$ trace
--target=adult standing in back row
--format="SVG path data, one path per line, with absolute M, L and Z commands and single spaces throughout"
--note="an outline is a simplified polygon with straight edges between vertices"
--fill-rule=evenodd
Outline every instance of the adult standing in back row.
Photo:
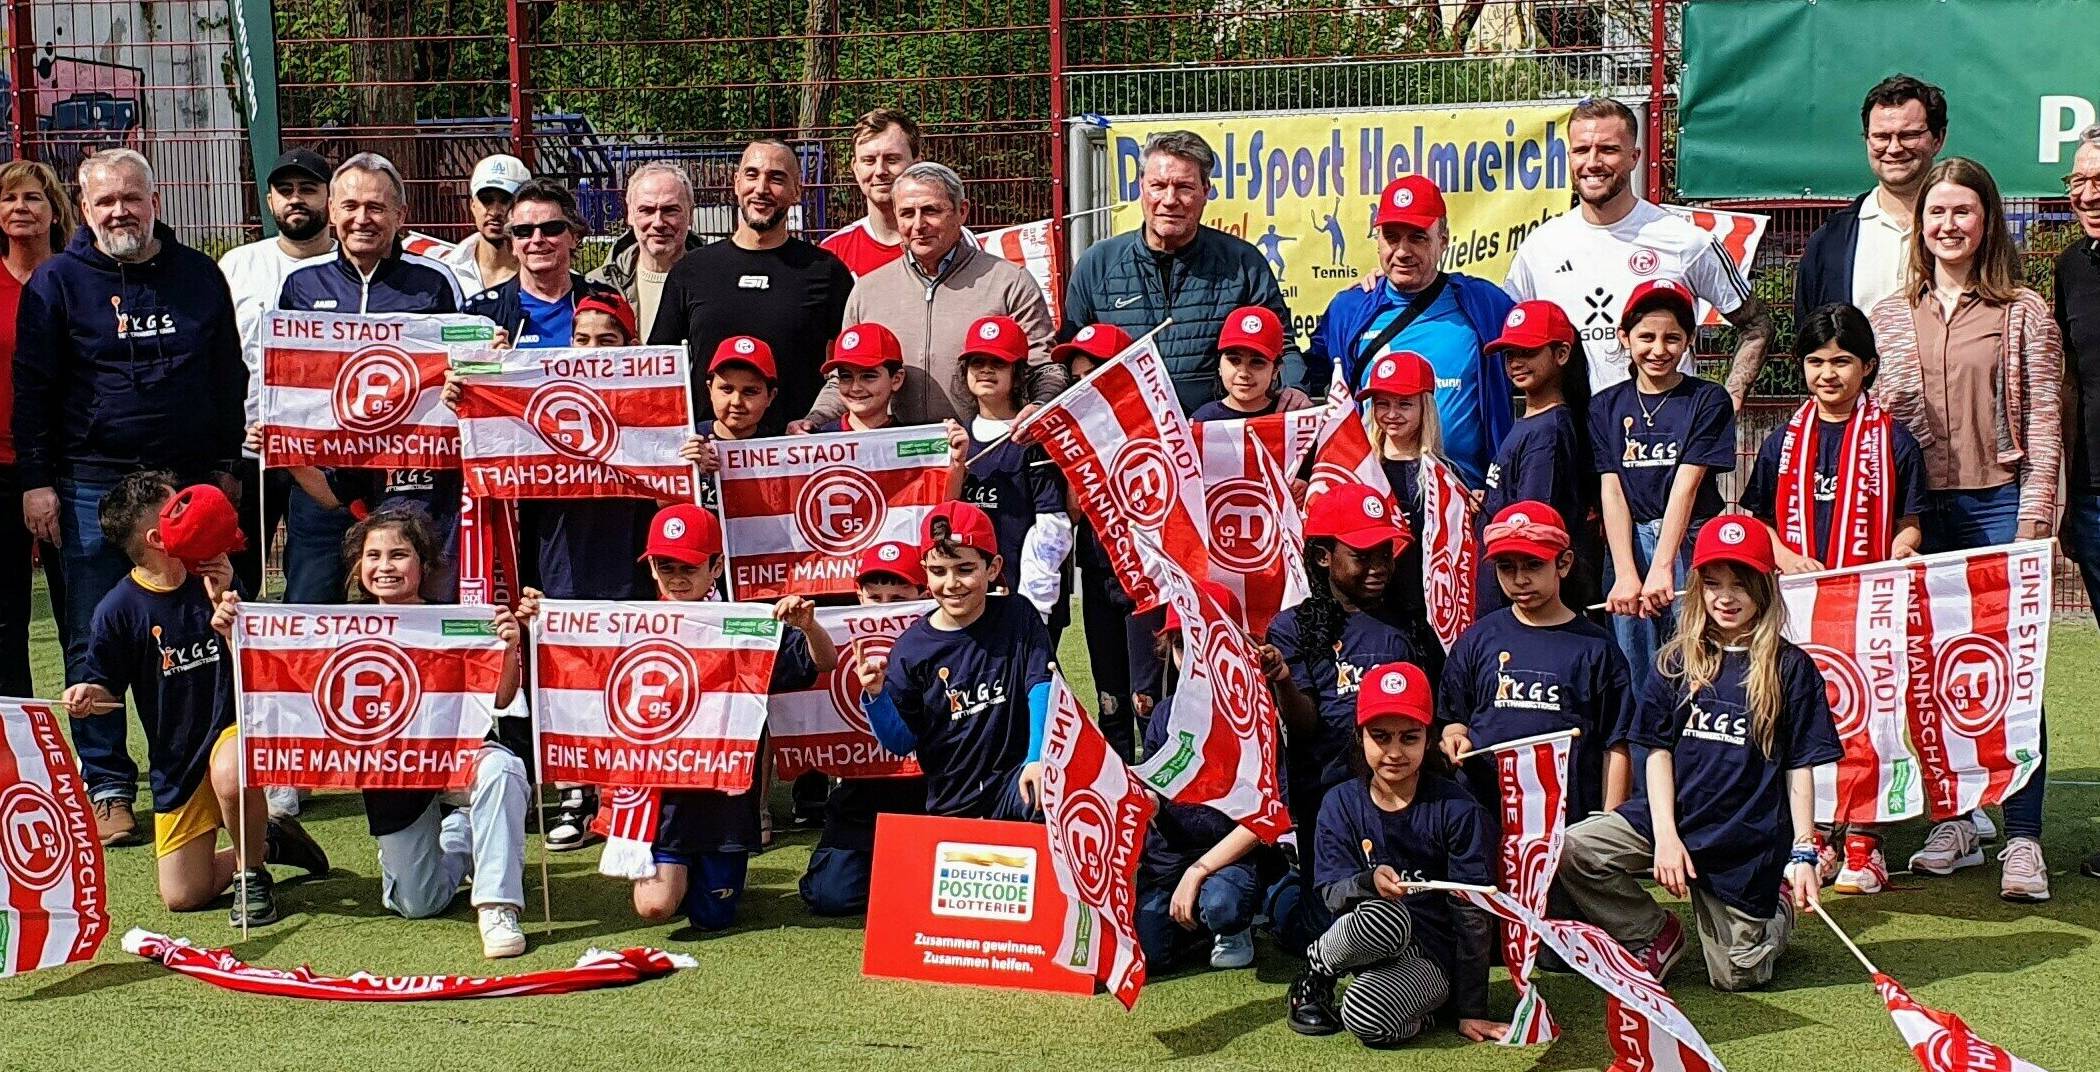
M 1170 316 L 1174 322 L 1155 338 L 1186 413 L 1215 398 L 1217 361 L 1216 342 L 1228 314 L 1244 305 L 1269 308 L 1287 328 L 1294 323 L 1272 269 L 1255 245 L 1202 223 L 1215 156 L 1210 146 L 1193 132 L 1173 131 L 1151 135 L 1142 152 L 1137 197 L 1143 221 L 1139 229 L 1094 244 L 1076 262 L 1067 287 L 1058 338 L 1071 339 L 1081 328 L 1098 323 L 1113 324 L 1135 338 L 1152 331 Z M 1305 372 L 1293 330 L 1287 330 L 1279 375 L 1283 388 L 1299 386 Z
M 779 392 L 767 413 L 764 432 L 778 432 L 789 417 L 807 413 L 823 385 L 822 366 L 841 327 L 844 306 L 855 280 L 839 258 L 787 233 L 788 215 L 803 195 L 799 163 L 791 147 L 774 139 L 750 143 L 738 162 L 734 183 L 739 225 L 729 241 L 711 243 L 687 254 L 671 269 L 648 341 L 652 345 L 685 345 L 689 350 L 695 396 L 706 397 L 708 364 L 722 340 L 745 334 L 767 342 L 777 363 Z

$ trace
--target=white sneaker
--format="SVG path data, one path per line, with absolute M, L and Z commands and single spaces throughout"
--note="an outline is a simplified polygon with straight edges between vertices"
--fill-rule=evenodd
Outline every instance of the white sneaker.
M 1976 808 L 1969 817 L 1980 842 L 1987 842 L 1997 839 L 2000 832 L 1985 808 Z
M 273 787 L 264 789 L 268 816 L 274 818 L 296 817 L 300 811 L 300 792 L 297 788 L 279 787 Z
M 2034 839 L 2026 837 L 2011 837 L 1996 858 L 2002 863 L 2001 898 L 2007 901 L 2029 903 L 2045 902 L 2050 899 L 2049 879 L 2045 861 L 2039 843 Z
M 1973 826 L 1965 818 L 1936 823 L 1930 832 L 1925 846 L 1911 857 L 1909 865 L 1913 873 L 1946 876 L 1964 868 L 1982 865 L 1984 857 L 1980 841 Z
M 519 911 L 516 906 L 499 904 L 479 907 L 478 914 L 484 958 L 499 959 L 518 956 L 525 951 L 527 943 L 519 923 Z
M 1254 947 L 1250 930 L 1243 930 L 1235 934 L 1219 935 L 1215 937 L 1210 957 L 1210 966 L 1216 969 L 1236 969 L 1249 967 L 1254 961 Z

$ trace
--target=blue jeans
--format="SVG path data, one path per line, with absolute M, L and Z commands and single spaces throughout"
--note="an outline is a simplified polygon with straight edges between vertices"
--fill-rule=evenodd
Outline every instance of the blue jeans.
M 1643 618 L 1614 615 L 1612 621 L 1614 636 L 1638 682 L 1643 672 L 1653 672 L 1658 651 L 1674 632 L 1676 605 L 1674 601 L 1670 608 L 1658 616 Z M 1662 520 L 1636 522 L 1633 529 L 1634 554 L 1640 577 L 1644 579 L 1657 553 Z M 1681 589 L 1690 569 L 1691 550 L 1705 521 L 1695 519 L 1690 524 L 1680 547 L 1676 549 L 1674 576 L 1675 587 Z M 1605 555 L 1606 571 L 1604 581 L 1607 593 L 1616 582 L 1616 569 L 1611 555 Z
M 2064 550 L 2078 565 L 2091 609 L 2100 620 L 2100 494 L 2072 494 L 2067 501 L 2061 537 Z
M 1149 966 L 1161 971 L 1170 970 L 1202 950 L 1214 936 L 1243 933 L 1250 927 L 1258 906 L 1257 879 L 1250 864 L 1241 861 L 1220 869 L 1204 879 L 1198 893 L 1196 914 L 1202 929 L 1190 932 L 1172 920 L 1170 910 L 1174 889 L 1155 887 L 1140 890 L 1135 920 L 1138 938 Z
M 1285 873 L 1266 893 L 1265 914 L 1270 918 L 1279 945 L 1294 956 L 1304 957 L 1308 947 L 1333 925 L 1334 917 L 1306 874 L 1295 869 Z
M 132 564 L 123 550 L 104 539 L 99 517 L 100 504 L 117 480 L 60 478 L 53 483 L 59 501 L 60 549 L 66 583 L 64 612 L 70 627 L 65 646 L 66 679 L 69 685 L 85 680 L 90 628 L 96 606 L 127 574 Z M 120 713 L 107 717 L 70 719 L 75 747 L 92 803 L 112 799 L 130 800 L 136 794 L 139 772 L 127 749 L 127 719 Z
M 1963 550 L 2008 543 L 2017 537 L 2020 490 L 2016 482 L 1993 489 L 1930 491 L 1927 509 L 1920 518 L 1923 553 Z M 2026 785 L 2002 802 L 2005 836 L 2040 839 L 2047 772 L 2047 739 L 2045 718 L 2042 727 L 2042 758 Z M 2091 572 L 2085 572 L 2089 593 L 2093 588 Z M 2067 538 L 2066 545 L 2077 551 L 2078 545 Z
M 289 488 L 285 516 L 285 545 L 283 559 L 285 578 L 285 601 L 291 603 L 322 604 L 341 604 L 347 601 L 343 541 L 354 521 L 346 508 L 325 509 L 295 484 Z

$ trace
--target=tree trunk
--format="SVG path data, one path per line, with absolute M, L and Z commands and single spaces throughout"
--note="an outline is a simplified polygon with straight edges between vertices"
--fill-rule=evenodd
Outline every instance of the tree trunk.
M 804 62 L 795 134 L 801 141 L 820 137 L 818 129 L 825 125 L 826 104 L 832 81 L 836 77 L 837 43 L 836 33 L 838 20 L 837 0 L 807 0 L 805 23 Z

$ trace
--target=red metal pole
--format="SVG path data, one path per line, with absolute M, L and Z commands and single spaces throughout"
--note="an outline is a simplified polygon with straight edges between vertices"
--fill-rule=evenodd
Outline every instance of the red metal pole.
M 522 38 L 525 22 L 522 9 L 523 0 L 506 0 L 507 55 L 510 79 L 509 93 L 511 153 L 525 163 L 529 169 L 538 169 L 532 153 L 532 118 L 527 90 L 527 67 Z
M 1066 213 L 1067 165 L 1065 139 L 1066 99 L 1064 41 L 1065 0 L 1049 0 L 1048 36 L 1049 52 L 1051 163 L 1051 187 L 1050 236 L 1052 249 L 1051 268 L 1051 288 L 1061 307 L 1068 260 Z
M 29 159 L 29 131 L 36 122 L 34 88 L 34 55 L 35 45 L 30 5 L 31 0 L 8 0 L 9 76 L 11 80 L 11 110 L 10 145 L 13 160 Z
M 1666 82 L 1667 34 L 1666 0 L 1650 0 L 1651 11 L 1650 84 L 1646 159 L 1648 200 L 1660 202 L 1663 197 L 1662 155 L 1664 96 Z

